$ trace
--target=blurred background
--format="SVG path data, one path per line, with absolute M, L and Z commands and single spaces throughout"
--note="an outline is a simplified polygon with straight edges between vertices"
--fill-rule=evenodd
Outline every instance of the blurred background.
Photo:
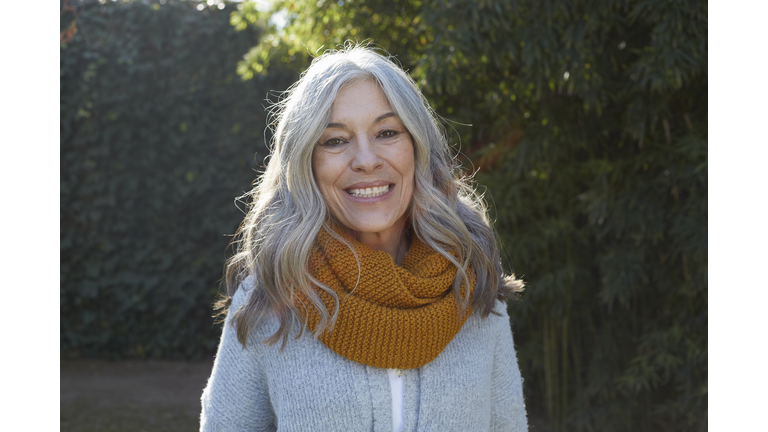
M 269 151 L 266 110 L 309 64 L 315 55 L 350 40 L 369 42 L 393 55 L 418 84 L 443 121 L 461 162 L 488 200 L 503 249 L 504 267 L 528 282 L 522 300 L 508 304 L 532 431 L 707 431 L 707 124 L 707 2 L 654 0 L 296 0 L 292 1 L 60 0 L 60 173 L 60 346 L 64 395 L 64 373 L 89 359 L 91 370 L 118 364 L 127 369 L 212 360 L 221 330 L 211 316 L 231 236 L 244 216 L 234 199 L 250 189 Z

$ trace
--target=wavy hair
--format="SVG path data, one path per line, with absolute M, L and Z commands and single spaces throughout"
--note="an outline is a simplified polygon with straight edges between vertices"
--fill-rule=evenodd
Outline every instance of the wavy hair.
M 315 181 L 312 166 L 313 150 L 330 119 L 332 105 L 339 90 L 360 80 L 371 79 L 379 85 L 395 113 L 411 135 L 414 148 L 415 169 L 414 190 L 410 211 L 411 231 L 426 244 L 452 262 L 458 269 L 452 288 L 461 314 L 471 305 L 485 318 L 491 312 L 496 300 L 504 300 L 523 289 L 523 282 L 502 272 L 497 240 L 487 215 L 487 209 L 482 199 L 459 169 L 435 114 L 411 77 L 390 59 L 365 46 L 349 44 L 342 49 L 329 51 L 316 58 L 298 80 L 270 110 L 271 125 L 276 125 L 266 169 L 251 191 L 242 197 L 249 200 L 246 216 L 233 241 L 236 251 L 225 265 L 226 294 L 216 305 L 220 316 L 227 315 L 232 296 L 247 277 L 252 276 L 255 286 L 248 302 L 235 313 L 238 339 L 245 346 L 250 331 L 269 315 L 276 314 L 280 328 L 264 342 L 272 345 L 281 339 L 283 347 L 296 326 L 303 333 L 304 322 L 295 301 L 297 292 L 302 292 L 318 311 L 321 319 L 313 332 L 318 335 L 327 328 L 332 328 L 338 313 L 338 299 L 332 290 L 312 278 L 308 269 L 309 257 L 320 229 L 335 235 L 330 225 L 334 219 Z M 327 310 L 312 286 L 326 290 L 337 301 L 333 311 Z M 469 283 L 468 274 L 471 270 L 477 279 L 472 299 L 468 290 L 461 290 L 462 283 Z

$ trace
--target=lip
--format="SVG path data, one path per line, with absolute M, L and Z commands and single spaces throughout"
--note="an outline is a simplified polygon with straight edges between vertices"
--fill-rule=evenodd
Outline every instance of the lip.
M 361 203 L 376 203 L 388 199 L 392 194 L 396 187 L 396 183 L 378 181 L 376 182 L 365 182 L 357 183 L 344 189 L 343 190 L 345 196 L 354 202 Z M 384 194 L 374 197 L 358 197 L 350 194 L 346 190 L 353 189 L 357 189 L 370 188 L 382 186 L 386 186 L 390 186 L 389 190 Z
M 390 185 L 395 183 L 383 180 L 377 180 L 379 181 L 364 182 L 360 182 L 347 186 L 343 188 L 345 191 L 351 189 L 361 189 L 377 187 Z

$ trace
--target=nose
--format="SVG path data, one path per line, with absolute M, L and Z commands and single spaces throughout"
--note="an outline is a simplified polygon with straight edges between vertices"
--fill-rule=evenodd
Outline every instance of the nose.
M 383 162 L 379 156 L 373 143 L 367 138 L 364 137 L 357 140 L 357 144 L 355 147 L 355 152 L 351 166 L 353 170 L 360 172 L 371 172 L 382 166 Z

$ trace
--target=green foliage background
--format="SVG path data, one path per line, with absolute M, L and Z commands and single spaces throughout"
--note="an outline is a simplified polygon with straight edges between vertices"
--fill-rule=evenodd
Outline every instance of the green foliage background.
M 198 357 L 215 349 L 219 330 L 212 325 L 212 307 L 231 235 L 243 216 L 232 201 L 248 189 L 264 156 L 265 102 L 268 90 L 285 88 L 296 76 L 259 77 L 244 83 L 236 74 L 235 64 L 259 38 L 260 30 L 255 27 L 239 33 L 228 24 L 232 7 L 223 10 L 213 7 L 198 12 L 195 3 L 96 2 L 68 2 L 74 9 L 61 14 L 62 29 L 68 28 L 75 19 L 78 31 L 70 42 L 61 44 L 61 286 L 61 354 L 185 358 Z
M 189 3 L 168 1 L 164 6 L 135 1 L 113 5 L 83 2 L 80 30 L 62 52 L 62 352 L 120 355 L 191 356 L 216 346 L 209 315 L 227 239 L 241 217 L 230 203 L 253 180 L 252 152 L 264 153 L 262 100 L 269 89 L 284 89 L 311 62 L 312 55 L 350 40 L 367 40 L 388 51 L 411 73 L 445 122 L 468 169 L 477 169 L 476 181 L 487 193 L 506 254 L 506 266 L 529 282 L 522 301 L 509 304 L 530 416 L 544 419 L 548 430 L 694 431 L 707 429 L 707 3 L 703 1 L 627 0 L 582 1 L 402 0 L 278 0 L 270 11 L 260 12 L 254 2 L 197 12 Z M 277 28 L 266 20 L 278 10 L 287 18 L 285 28 Z M 70 24 L 71 15 L 62 15 L 62 30 Z

